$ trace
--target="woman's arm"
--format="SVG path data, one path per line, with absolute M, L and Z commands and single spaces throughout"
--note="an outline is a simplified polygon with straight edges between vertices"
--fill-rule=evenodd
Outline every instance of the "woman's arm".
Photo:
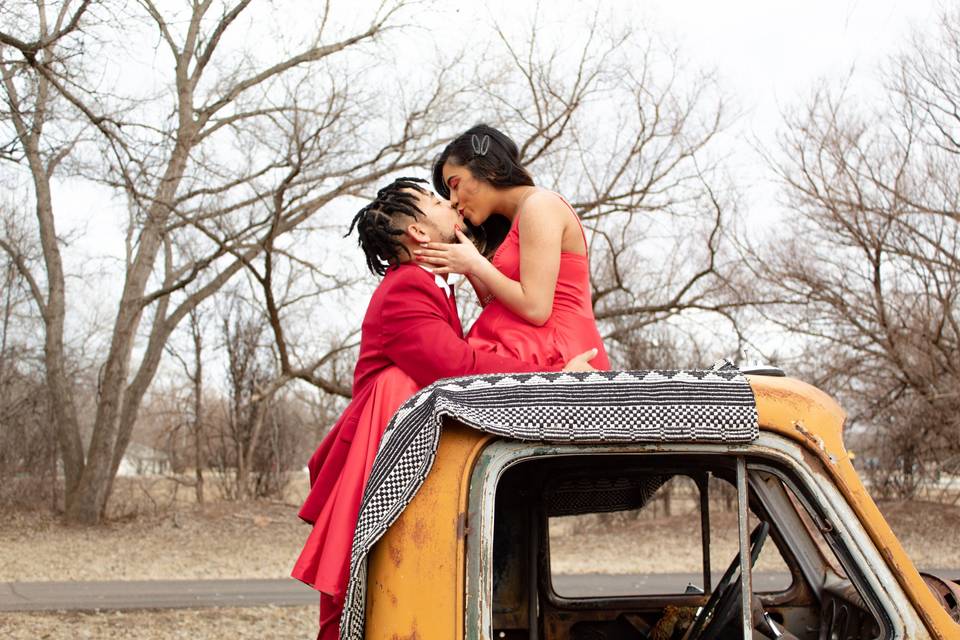
M 485 307 L 492 299 L 492 294 L 489 289 L 480 279 L 475 276 L 467 273 L 465 276 L 473 288 L 481 307 Z
M 462 273 L 476 278 L 503 304 L 512 311 L 534 325 L 543 325 L 551 315 L 559 268 L 565 211 L 563 203 L 551 194 L 537 193 L 528 198 L 519 222 L 520 246 L 520 282 L 508 278 L 479 253 L 458 230 L 459 244 L 427 243 L 417 254 L 423 261 L 433 265 L 435 273 Z

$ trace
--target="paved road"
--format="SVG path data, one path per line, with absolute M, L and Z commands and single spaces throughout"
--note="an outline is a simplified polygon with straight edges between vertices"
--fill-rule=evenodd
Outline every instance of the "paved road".
M 241 607 L 271 605 L 284 606 L 318 604 L 318 593 L 294 579 L 237 579 L 230 580 L 117 581 L 89 582 L 14 582 L 0 583 L 0 611 L 53 611 L 62 610 L 85 611 L 139 609 L 163 609 L 217 607 Z
M 91 611 L 219 607 L 282 606 L 313 605 L 319 601 L 317 593 L 294 579 L 265 580 L 261 579 L 226 580 L 59 582 L 0 582 L 0 611 Z M 558 593 L 572 597 L 590 595 L 601 596 L 679 592 L 689 583 L 701 584 L 698 574 L 621 575 L 582 574 L 554 577 L 554 585 Z M 757 589 L 783 587 L 788 576 L 781 574 L 757 572 L 753 575 Z M 960 569 L 934 569 L 933 573 L 960 581 Z

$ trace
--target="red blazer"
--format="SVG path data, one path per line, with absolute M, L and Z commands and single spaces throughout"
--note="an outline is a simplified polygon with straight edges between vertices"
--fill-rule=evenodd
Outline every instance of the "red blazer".
M 464 339 L 455 300 L 438 285 L 434 275 L 417 265 L 404 264 L 388 272 L 372 296 L 363 322 L 360 352 L 354 375 L 354 391 L 364 386 L 385 368 L 392 365 L 398 366 L 422 387 L 442 378 L 487 373 L 525 372 L 534 370 L 535 366 L 515 359 L 475 350 Z
M 308 464 L 312 489 L 300 512 L 300 518 L 313 523 L 327 498 L 328 488 L 333 487 L 356 430 L 362 409 L 377 377 L 387 367 L 398 366 L 422 388 L 441 378 L 487 373 L 526 372 L 540 370 L 537 365 L 510 358 L 476 350 L 464 340 L 455 300 L 438 285 L 433 274 L 414 264 L 404 264 L 388 271 L 371 298 L 362 325 L 360 351 L 354 374 L 353 398 L 338 421 L 321 443 Z

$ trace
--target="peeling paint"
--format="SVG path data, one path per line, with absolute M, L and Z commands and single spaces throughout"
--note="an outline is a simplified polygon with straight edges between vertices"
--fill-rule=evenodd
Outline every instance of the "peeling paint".
M 422 547 L 428 543 L 430 539 L 430 525 L 426 523 L 421 518 L 417 518 L 410 536 L 413 543 L 418 547 Z
M 822 437 L 812 432 L 806 428 L 802 421 L 794 421 L 794 429 L 817 448 L 824 453 L 830 463 L 835 465 L 837 462 L 836 457 L 828 450 Z
M 402 562 L 403 555 L 400 546 L 391 542 L 388 550 L 390 559 L 394 566 L 395 567 L 399 567 Z
M 419 640 L 420 636 L 417 627 L 417 622 L 415 618 L 414 618 L 411 624 L 411 629 L 408 634 L 402 635 L 398 633 L 394 633 L 391 637 L 391 640 Z

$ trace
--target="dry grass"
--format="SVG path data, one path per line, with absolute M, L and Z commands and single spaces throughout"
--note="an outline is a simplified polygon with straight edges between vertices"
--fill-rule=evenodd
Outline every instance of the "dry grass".
M 13 512 L 0 521 L 0 581 L 249 578 L 286 578 L 309 529 L 296 518 L 297 495 L 288 496 L 283 503 L 228 503 L 194 504 L 191 491 L 173 488 L 172 482 L 124 483 L 109 522 L 96 528 L 66 527 L 57 517 L 37 512 Z M 0 637 L 13 639 L 136 638 L 146 639 L 309 638 L 316 636 L 316 607 L 263 608 L 120 612 L 85 614 L 68 612 L 0 614 Z M 616 532 L 596 526 L 576 530 L 568 526 L 552 542 L 561 573 L 606 569 L 617 572 L 697 570 L 700 537 L 689 514 L 675 515 L 681 510 L 678 502 L 673 515 L 637 520 Z M 960 555 L 955 532 L 960 531 L 960 507 L 912 501 L 881 503 L 880 508 L 918 566 L 960 568 Z M 734 539 L 717 541 L 715 557 L 723 565 L 735 552 Z M 735 530 L 734 514 L 716 513 L 716 522 Z M 776 557 L 761 561 L 761 569 L 776 570 Z M 582 562 L 588 534 L 591 565 Z
M 878 506 L 910 557 L 918 567 L 960 569 L 960 505 L 946 505 L 930 502 L 923 502 L 915 501 L 890 501 L 880 502 Z
M 300 547 L 308 533 L 308 527 L 297 519 L 294 509 L 277 505 L 220 503 L 206 507 L 197 507 L 173 513 L 114 522 L 98 527 L 65 527 L 54 516 L 32 513 L 14 514 L 0 522 L 0 581 L 139 580 L 162 579 L 273 578 L 287 577 Z
M 46 512 L 14 512 L 0 521 L 0 581 L 29 581 L 272 578 L 286 578 L 310 529 L 296 517 L 297 503 L 239 502 L 215 502 L 198 506 L 192 499 L 192 492 L 172 489 L 173 483 L 152 482 L 149 486 L 128 481 L 119 487 L 112 520 L 98 527 L 66 527 L 59 518 Z
M 166 579 L 287 578 L 309 528 L 296 517 L 298 483 L 293 483 L 284 503 L 250 502 L 244 504 L 218 501 L 198 506 L 192 492 L 169 480 L 155 479 L 132 481 L 121 479 L 108 522 L 98 527 L 71 527 L 47 512 L 13 512 L 0 519 L 0 581 L 135 580 Z M 181 639 L 201 640 L 282 638 L 289 639 L 313 639 L 317 632 L 317 607 L 216 608 L 166 611 L 0 613 L 0 638 L 13 640 L 124 639 L 135 637 L 142 640 Z
M 562 574 L 594 573 L 626 574 L 696 573 L 702 571 L 702 555 L 699 513 L 693 513 L 636 520 L 602 526 L 577 527 L 575 521 L 560 529 L 560 535 L 551 535 L 550 548 L 552 572 Z M 737 553 L 739 544 L 736 512 L 720 512 L 711 515 L 711 563 L 715 571 L 722 571 Z M 756 567 L 758 571 L 779 572 L 785 573 L 790 571 L 772 544 L 764 547 Z

